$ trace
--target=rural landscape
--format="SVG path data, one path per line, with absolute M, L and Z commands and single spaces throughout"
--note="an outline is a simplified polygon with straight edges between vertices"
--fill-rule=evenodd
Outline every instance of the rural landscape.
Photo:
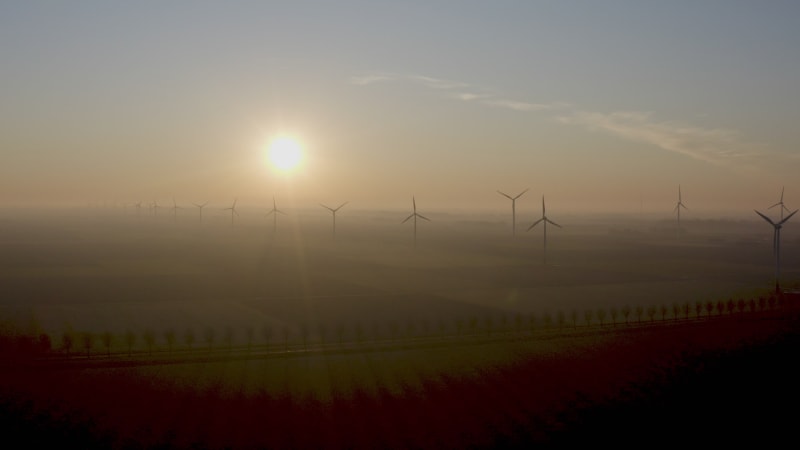
M 800 388 L 795 354 L 800 345 L 800 126 L 799 2 L 494 1 L 295 1 L 43 2 L 0 2 L 0 430 L 7 448 L 183 449 L 447 449 L 783 447 L 794 443 Z
M 734 394 L 743 404 L 724 412 L 707 399 L 692 406 L 732 423 L 756 422 L 741 439 L 774 439 L 761 434 L 770 424 L 741 405 L 773 407 L 777 399 L 762 396 L 765 382 L 772 390 L 788 376 L 786 355 L 770 355 L 783 373 L 755 373 L 754 367 L 714 368 L 715 358 L 731 358 L 718 364 L 744 364 L 739 354 L 773 352 L 796 339 L 800 295 L 796 294 L 799 238 L 785 233 L 782 288 L 775 292 L 772 235 L 762 220 L 683 221 L 680 230 L 674 218 L 622 220 L 599 216 L 559 218 L 560 230 L 551 233 L 546 264 L 542 237 L 526 231 L 513 236 L 509 216 L 428 213 L 415 241 L 404 212 L 341 211 L 334 236 L 329 211 L 287 211 L 277 223 L 257 209 L 242 207 L 236 223 L 222 205 L 200 219 L 199 210 L 157 214 L 118 207 L 6 212 L 2 219 L 3 398 L 6 421 L 46 444 L 69 440 L 85 448 L 176 447 L 354 448 L 463 447 L 554 445 L 593 441 L 610 408 L 629 419 L 648 413 L 663 426 L 677 426 L 666 413 L 690 414 L 664 398 L 678 386 L 695 396 L 702 383 L 741 383 Z M 633 437 L 658 432 L 647 424 L 627 432 Z M 796 389 L 786 384 L 781 398 L 796 398 Z M 321 431 L 309 435 L 303 431 L 309 421 Z

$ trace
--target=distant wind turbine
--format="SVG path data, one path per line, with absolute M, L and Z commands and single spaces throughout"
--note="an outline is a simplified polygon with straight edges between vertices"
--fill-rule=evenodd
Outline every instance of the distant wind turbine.
M 680 208 L 689 209 L 682 202 L 681 191 L 680 186 L 679 184 L 678 195 L 678 201 L 676 205 L 674 210 L 677 214 L 677 219 L 678 233 L 680 230 Z
M 273 195 L 273 208 L 266 213 L 265 216 L 273 215 L 273 233 L 276 233 L 277 229 L 277 216 L 278 214 L 282 214 L 286 215 L 287 214 L 277 208 L 276 203 L 275 197 Z
M 557 227 L 562 228 L 562 226 L 552 221 L 546 216 L 545 209 L 545 201 L 543 195 L 542 200 L 542 217 L 533 223 L 526 231 L 529 231 L 542 221 L 544 229 L 543 244 L 543 260 L 544 264 L 547 264 L 546 254 L 547 234 L 547 224 L 549 223 Z
M 236 210 L 236 204 L 238 199 L 235 199 L 231 207 L 225 208 L 223 209 L 226 210 L 230 210 L 231 212 L 231 224 L 233 227 L 234 221 L 234 215 L 238 216 L 239 214 Z
M 783 224 L 789 220 L 798 210 L 793 211 L 787 216 L 776 223 L 768 217 L 755 209 L 755 212 L 774 227 L 773 242 L 773 246 L 775 257 L 776 268 L 775 269 L 775 286 L 776 292 L 780 291 L 779 285 L 780 267 L 780 232 Z
M 202 222 L 202 208 L 206 206 L 208 203 L 208 201 L 205 202 L 201 204 L 193 203 L 193 205 L 199 208 L 199 220 L 201 224 Z
M 173 199 L 173 207 L 171 208 L 173 212 L 174 219 L 177 219 L 177 210 L 179 209 L 183 209 L 182 207 L 178 206 L 174 198 Z
M 783 215 L 784 211 L 789 211 L 789 209 L 785 206 L 783 201 L 784 193 L 784 188 L 786 187 L 782 187 L 782 189 L 780 197 L 780 201 L 769 207 L 769 209 L 774 208 L 772 207 L 780 206 L 780 215 L 781 219 L 779 220 L 783 220 Z
M 350 202 L 345 202 L 336 207 L 337 208 L 332 208 L 323 204 L 319 204 L 323 207 L 331 211 L 333 218 L 333 239 L 335 239 L 336 229 L 336 214 L 338 210 Z
M 512 204 L 512 235 L 516 236 L 515 235 L 515 227 L 516 223 L 515 216 L 515 204 L 516 200 L 529 190 L 529 188 L 527 188 L 517 195 L 518 196 L 513 197 L 503 192 L 498 190 L 497 192 L 511 200 Z
M 401 223 L 406 223 L 409 219 L 414 218 L 414 245 L 416 248 L 417 228 L 417 217 L 427 221 L 431 221 L 428 218 L 416 212 L 416 208 L 415 197 L 412 195 L 413 212 L 405 219 Z

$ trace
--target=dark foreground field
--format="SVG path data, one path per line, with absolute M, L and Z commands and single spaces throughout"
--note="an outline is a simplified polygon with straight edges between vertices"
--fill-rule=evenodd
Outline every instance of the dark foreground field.
M 231 360 L 219 359 L 200 362 L 176 358 L 151 366 L 143 360 L 126 364 L 98 364 L 100 357 L 58 366 L 44 360 L 6 361 L 0 374 L 0 430 L 7 441 L 33 448 L 493 448 L 567 447 L 602 444 L 629 447 L 698 444 L 775 446 L 792 438 L 800 392 L 795 356 L 800 340 L 796 299 L 775 310 L 645 326 L 599 326 L 545 333 L 529 337 L 510 334 L 501 339 L 475 340 L 465 345 L 428 345 L 379 350 L 366 346 L 359 351 L 313 352 Z M 315 382 L 303 376 L 312 372 Z M 273 379 L 269 387 L 260 380 Z

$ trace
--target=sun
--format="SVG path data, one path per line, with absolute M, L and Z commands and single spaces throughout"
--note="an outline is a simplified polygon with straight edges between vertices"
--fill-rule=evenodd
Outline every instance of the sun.
M 296 139 L 289 137 L 280 137 L 271 141 L 268 148 L 270 162 L 278 170 L 284 172 L 288 172 L 296 168 L 300 163 L 302 159 L 302 148 L 300 144 Z

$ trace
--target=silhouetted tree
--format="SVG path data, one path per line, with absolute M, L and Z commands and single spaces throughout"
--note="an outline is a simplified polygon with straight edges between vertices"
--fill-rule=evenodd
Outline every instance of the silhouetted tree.
M 40 333 L 37 341 L 38 351 L 43 354 L 49 353 L 52 349 L 52 345 L 51 340 L 49 335 L 45 333 Z
M 81 336 L 83 348 L 85 349 L 87 358 L 89 358 L 93 347 L 94 346 L 95 336 L 92 332 L 84 332 Z
M 113 339 L 113 335 L 111 332 L 107 331 L 101 335 L 101 340 L 104 347 L 106 351 L 108 357 L 110 357 L 110 349 L 112 345 Z
M 587 327 L 589 327 L 591 324 L 593 317 L 593 311 L 594 310 L 588 309 L 584 311 L 584 319 Z
M 657 307 L 654 305 L 650 305 L 647 309 L 647 314 L 651 323 L 652 322 L 654 321 L 654 318 L 657 313 Z
M 601 308 L 599 308 L 596 312 L 601 327 L 604 325 L 604 321 L 607 313 L 605 309 Z
M 532 312 L 532 313 L 529 314 L 528 321 L 529 331 L 530 329 L 531 335 L 534 331 L 536 326 L 537 319 L 536 314 Z
M 659 308 L 659 310 L 661 314 L 661 318 L 662 322 L 666 320 L 666 317 L 669 311 L 668 307 L 665 305 L 661 305 Z
M 62 334 L 61 341 L 61 345 L 62 349 L 66 352 L 67 356 L 69 356 L 74 344 L 73 332 L 67 328 Z
M 688 302 L 684 302 L 682 305 L 682 311 L 684 315 L 684 317 L 687 321 L 689 319 L 689 315 L 691 310 L 691 306 Z
M 619 312 L 616 307 L 611 307 L 609 311 L 612 319 L 612 325 L 615 326 L 617 322 L 617 319 Z
M 247 349 L 248 353 L 250 352 L 254 338 L 254 329 L 252 325 L 248 325 L 245 329 L 245 337 L 247 345 Z
M 573 324 L 573 328 L 577 328 L 578 315 L 578 311 L 573 309 L 570 313 L 570 317 Z
M 631 313 L 631 307 L 627 304 L 622 307 L 622 315 L 624 316 L 626 325 L 628 322 L 629 324 L 629 317 Z
M 736 304 L 735 306 L 735 301 L 731 298 L 729 298 L 726 303 L 726 310 L 729 315 L 733 314 Z
M 155 335 L 153 331 L 149 329 L 147 329 L 143 334 L 143 338 L 148 349 L 148 353 L 152 355 L 152 350 L 155 343 Z
M 164 339 L 168 347 L 168 350 L 171 356 L 173 348 L 176 340 L 176 335 L 174 330 L 172 329 L 167 329 L 164 333 Z
M 489 314 L 485 316 L 484 321 L 485 327 L 487 334 L 487 336 L 490 336 L 492 331 L 493 325 L 493 315 Z
M 738 313 L 742 314 L 745 310 L 746 306 L 746 303 L 744 299 L 743 298 L 739 298 L 736 304 L 736 305 Z
M 672 313 L 673 321 L 677 321 L 681 312 L 681 305 L 677 303 L 673 303 L 672 306 Z
M 717 300 L 716 306 L 717 314 L 721 316 L 724 312 L 725 308 L 725 302 L 721 300 L 719 300 L 718 302 Z
M 764 311 L 766 309 L 767 305 L 767 301 L 766 297 L 762 296 L 761 295 L 758 299 L 758 303 L 760 311 Z
M 635 308 L 635 313 L 637 317 L 637 320 L 640 324 L 642 318 L 643 312 L 644 314 L 644 309 L 642 305 L 637 305 Z
M 132 352 L 132 349 L 136 342 L 137 336 L 132 330 L 127 330 L 124 337 L 125 339 L 126 345 L 128 349 L 128 356 L 131 356 Z
M 770 309 L 775 309 L 776 305 L 777 307 L 778 300 L 777 296 L 773 294 L 772 294 L 768 297 L 767 302 L 768 304 Z
M 705 308 L 707 315 L 709 318 L 714 309 L 715 304 L 713 303 L 715 302 L 708 300 L 705 304 Z
M 543 322 L 546 329 L 550 329 L 552 327 L 553 319 L 551 313 L 547 310 L 544 314 L 543 318 Z
M 203 333 L 203 339 L 209 350 L 213 349 L 216 337 L 216 333 L 214 327 L 207 327 Z
M 224 343 L 228 350 L 231 350 L 235 334 L 234 329 L 232 326 L 229 325 L 225 327 L 224 334 Z
M 189 349 L 192 349 L 196 339 L 195 333 L 193 329 L 189 328 L 185 331 L 184 336 L 184 342 Z
M 264 325 L 262 328 L 261 333 L 265 343 L 267 350 L 269 350 L 269 347 L 272 336 L 272 329 L 270 325 Z
M 697 318 L 701 318 L 700 317 L 704 308 L 703 303 L 702 301 L 696 301 L 695 304 L 695 313 Z
M 755 299 L 751 298 L 747 301 L 747 305 L 749 312 L 753 313 L 756 309 L 756 303 Z

